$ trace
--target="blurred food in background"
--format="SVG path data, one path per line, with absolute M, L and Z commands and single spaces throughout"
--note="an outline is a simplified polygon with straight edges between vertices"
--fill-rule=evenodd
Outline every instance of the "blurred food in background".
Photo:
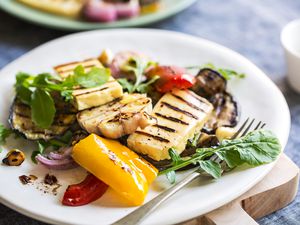
M 89 21 L 100 22 L 112 22 L 117 20 L 130 18 L 138 16 L 138 15 L 152 13 L 156 11 L 160 8 L 160 0 L 16 0 L 30 7 L 50 13 L 75 19 L 80 19 Z

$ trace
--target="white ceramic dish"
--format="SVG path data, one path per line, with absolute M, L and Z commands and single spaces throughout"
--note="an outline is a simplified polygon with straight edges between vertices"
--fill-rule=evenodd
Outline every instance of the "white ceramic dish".
M 4 68 L 0 73 L 0 94 L 4 97 L 0 99 L 1 118 L 0 122 L 6 122 L 8 114 L 9 105 L 13 97 L 13 86 L 16 73 L 20 70 L 33 73 L 51 71 L 52 66 L 75 60 L 79 60 L 98 55 L 103 48 L 111 48 L 114 52 L 129 49 L 144 53 L 164 64 L 189 65 L 200 65 L 207 62 L 211 62 L 221 67 L 227 67 L 247 74 L 247 78 L 229 82 L 230 88 L 242 107 L 242 120 L 249 116 L 266 122 L 268 128 L 276 133 L 284 147 L 287 141 L 290 125 L 290 117 L 287 104 L 282 94 L 266 75 L 254 65 L 242 56 L 224 47 L 205 40 L 178 33 L 163 31 L 142 29 L 122 30 L 116 30 L 96 31 L 74 34 L 52 41 L 33 50 Z M 75 208 L 62 206 L 60 200 L 67 185 L 81 180 L 84 176 L 84 171 L 77 169 L 63 172 L 49 171 L 57 176 L 62 185 L 57 196 L 49 195 L 37 190 L 35 186 L 23 186 L 18 180 L 18 176 L 25 174 L 38 174 L 40 181 L 48 171 L 40 166 L 35 166 L 29 158 L 19 167 L 10 167 L 0 166 L 0 199 L 2 203 L 26 215 L 49 223 L 60 224 L 84 225 L 101 224 L 110 224 L 135 209 L 129 207 L 110 189 L 103 198 L 89 205 Z M 274 164 L 270 164 L 250 169 L 237 169 L 227 174 L 217 181 L 209 180 L 197 180 L 191 185 L 175 195 L 154 213 L 144 220 L 143 224 L 172 224 L 187 220 L 210 211 L 232 200 L 245 192 L 262 179 L 270 170 Z M 169 186 L 164 177 L 160 177 L 153 185 L 147 199 L 151 199 L 161 191 Z M 33 147 L 22 142 L 22 149 L 31 152 Z M 12 146 L 18 144 L 16 140 L 11 139 L 8 144 Z M 3 151 L 0 155 L 2 159 L 7 151 Z

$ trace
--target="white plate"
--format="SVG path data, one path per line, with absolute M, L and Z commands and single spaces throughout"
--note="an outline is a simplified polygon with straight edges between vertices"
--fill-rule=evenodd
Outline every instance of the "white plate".
M 0 73 L 0 95 L 1 123 L 7 120 L 9 106 L 13 97 L 13 86 L 15 79 L 15 74 L 19 71 L 24 71 L 32 73 L 51 71 L 53 66 L 75 60 L 80 60 L 98 55 L 105 48 L 110 48 L 115 52 L 122 50 L 133 50 L 141 52 L 164 64 L 172 64 L 185 66 L 190 65 L 200 65 L 204 63 L 211 62 L 218 66 L 233 69 L 247 74 L 246 79 L 230 81 L 229 86 L 242 108 L 242 120 L 246 117 L 252 117 L 267 123 L 267 128 L 275 132 L 279 138 L 284 148 L 286 144 L 290 126 L 290 117 L 287 103 L 279 90 L 264 73 L 249 61 L 240 55 L 224 47 L 205 40 L 178 33 L 163 31 L 142 29 L 122 30 L 116 30 L 96 31 L 74 34 L 52 41 L 33 50 L 4 68 Z M 29 158 L 19 167 L 0 167 L 0 198 L 2 203 L 26 215 L 49 223 L 81 225 L 90 224 L 108 224 L 113 222 L 135 209 L 129 207 L 110 189 L 102 199 L 83 207 L 66 207 L 61 205 L 60 200 L 67 185 L 78 181 L 84 177 L 84 172 L 79 169 L 62 172 L 52 171 L 63 185 L 60 189 L 57 196 L 46 194 L 29 185 L 25 186 L 18 181 L 18 176 L 25 174 L 38 174 L 40 181 L 48 171 L 40 166 L 35 166 Z M 239 169 L 235 170 L 216 181 L 210 180 L 198 180 L 177 194 L 154 213 L 144 220 L 143 224 L 172 224 L 187 220 L 210 211 L 229 202 L 245 192 L 262 179 L 270 170 L 274 164 L 270 164 L 250 169 Z M 168 185 L 162 176 L 153 184 L 147 200 L 151 199 Z M 28 149 L 28 157 L 33 147 L 22 143 L 22 149 Z M 17 140 L 9 140 L 10 146 L 18 145 Z M 0 158 L 3 158 L 6 151 L 2 151 Z

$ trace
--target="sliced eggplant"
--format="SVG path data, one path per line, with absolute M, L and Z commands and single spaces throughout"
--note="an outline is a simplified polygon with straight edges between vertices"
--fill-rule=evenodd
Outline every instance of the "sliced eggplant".
M 205 69 L 201 69 L 196 77 L 196 83 L 193 87 L 192 90 L 199 95 L 206 98 L 210 98 L 219 93 L 222 93 L 226 91 L 226 87 L 227 83 L 226 80 L 221 74 L 214 70 L 207 68 L 203 68 Z
M 212 113 L 210 118 L 206 123 L 203 128 L 202 131 L 206 133 L 211 134 L 215 133 L 215 132 L 218 127 L 234 127 L 237 125 L 239 117 L 238 109 L 238 105 L 236 101 L 233 99 L 232 95 L 226 92 L 222 93 L 219 93 L 212 97 L 211 99 L 211 103 L 212 103 L 214 107 L 214 111 Z
M 51 127 L 44 129 L 37 127 L 34 123 L 31 118 L 31 110 L 29 106 L 24 104 L 16 99 L 13 103 L 10 111 L 9 122 L 12 129 L 23 135 L 26 139 L 33 140 L 37 140 L 41 139 L 45 140 L 49 140 L 57 136 L 64 134 L 71 126 L 76 120 L 76 115 L 73 113 L 62 113 L 58 112 Z

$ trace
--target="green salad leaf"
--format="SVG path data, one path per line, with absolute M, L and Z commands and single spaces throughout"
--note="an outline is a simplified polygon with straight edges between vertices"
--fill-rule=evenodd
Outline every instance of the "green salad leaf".
M 73 74 L 70 75 L 64 80 L 57 76 L 46 73 L 39 74 L 36 76 L 21 72 L 17 74 L 15 87 L 17 98 L 21 100 L 25 104 L 29 105 L 31 108 L 32 120 L 37 126 L 45 129 L 50 127 L 53 122 L 56 112 L 54 100 L 51 94 L 53 92 L 59 92 L 62 97 L 67 101 L 71 101 L 73 97 L 72 93 L 75 88 L 90 88 L 103 85 L 105 83 L 109 80 L 111 74 L 109 69 L 103 68 L 93 67 L 89 72 L 85 73 L 83 65 L 79 65 L 74 69 Z
M 31 104 L 30 102 L 31 110 L 31 117 L 34 123 L 38 125 L 38 126 L 42 128 L 46 128 L 50 127 L 54 119 L 56 111 L 55 104 L 52 97 L 51 96 L 48 91 L 38 88 L 33 92 L 33 93 L 31 97 Z
M 103 85 L 104 84 L 109 80 L 111 73 L 110 75 L 110 70 L 106 68 L 103 68 L 93 67 L 89 72 L 85 73 L 84 68 L 81 64 L 75 68 L 74 73 L 73 75 L 72 75 L 67 78 L 65 84 L 64 82 L 61 84 L 68 86 L 72 83 L 72 86 L 78 86 L 76 85 L 86 88 L 90 88 Z
M 5 144 L 6 140 L 13 132 L 12 130 L 7 128 L 2 124 L 0 124 L 0 145 L 1 145 Z M 0 149 L 0 153 L 2 151 L 1 147 Z
M 214 178 L 217 179 L 221 177 L 222 172 L 221 165 L 218 163 L 214 161 L 210 160 L 201 160 L 200 162 L 199 160 L 199 165 L 202 170 L 209 174 Z
M 143 82 L 145 78 L 144 75 L 145 71 L 151 66 L 157 64 L 155 63 L 147 60 L 143 58 L 137 57 L 132 57 L 121 67 L 122 71 L 126 72 L 130 72 L 134 74 L 135 80 L 136 81 L 132 82 L 125 78 L 121 78 L 117 80 L 123 88 L 123 89 L 128 91 L 130 93 L 136 92 L 143 93 L 147 93 L 151 90 L 151 86 L 155 81 L 159 79 L 159 76 L 155 76 L 149 80 L 145 82 Z
M 214 64 L 210 63 L 207 63 L 201 66 L 192 66 L 184 67 L 189 70 L 200 69 L 208 68 L 214 70 L 218 72 L 227 80 L 229 80 L 233 78 L 239 78 L 241 79 L 246 77 L 246 74 L 242 73 L 239 73 L 233 70 L 224 68 L 217 68 Z
M 180 158 L 180 156 L 174 156 L 173 149 L 169 151 L 172 162 L 168 168 L 160 172 L 160 174 L 169 174 L 189 165 L 194 164 L 198 164 L 199 168 L 215 178 L 220 178 L 222 171 L 219 161 L 224 160 L 227 166 L 231 168 L 245 164 L 252 166 L 257 166 L 272 162 L 277 158 L 281 151 L 281 146 L 278 139 L 271 131 L 265 130 L 257 130 L 249 133 L 245 136 L 234 140 L 223 140 L 218 147 L 204 148 L 198 148 L 195 154 L 187 158 Z M 210 157 L 215 154 L 219 160 L 211 161 Z

